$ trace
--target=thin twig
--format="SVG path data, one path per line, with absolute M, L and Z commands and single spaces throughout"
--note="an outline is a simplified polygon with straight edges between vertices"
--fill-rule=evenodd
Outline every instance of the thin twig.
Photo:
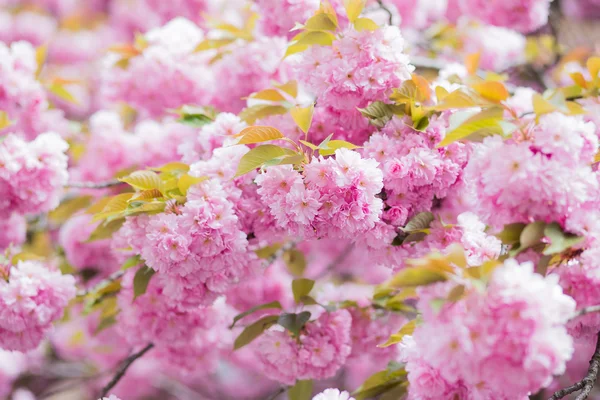
M 583 316 L 587 314 L 598 312 L 600 312 L 600 305 L 595 305 L 587 307 L 586 307 L 579 310 L 568 320 L 571 321 L 581 316 Z
M 143 355 L 154 347 L 154 343 L 150 343 L 137 353 L 133 353 L 121 362 L 116 374 L 107 385 L 103 388 L 101 393 L 100 398 L 106 397 L 109 393 L 111 389 L 115 386 L 126 373 L 128 369 L 135 361 L 143 356 Z
M 120 278 L 124 275 L 126 271 L 124 270 L 118 270 L 105 279 L 101 281 L 97 284 L 87 289 L 85 289 L 78 291 L 77 296 L 79 297 L 83 297 L 90 293 L 94 291 L 98 288 L 111 283 L 116 280 Z
M 391 11 L 384 5 L 382 0 L 377 0 L 377 2 L 381 9 L 385 11 L 388 15 L 388 21 L 389 25 L 392 25 L 393 23 L 393 15 Z
M 116 180 L 109 181 L 96 183 L 94 182 L 71 182 L 66 185 L 66 187 L 70 188 L 93 189 L 102 189 L 123 184 L 123 182 Z
M 287 390 L 287 387 L 280 387 L 277 391 L 270 395 L 266 400 L 274 400 L 282 394 Z
M 561 399 L 570 394 L 578 391 L 582 392 L 577 396 L 576 400 L 583 400 L 587 399 L 593 388 L 597 380 L 600 367 L 600 331 L 597 336 L 597 341 L 594 353 L 590 361 L 590 365 L 586 376 L 580 381 L 573 385 L 555 392 L 549 400 L 556 400 Z

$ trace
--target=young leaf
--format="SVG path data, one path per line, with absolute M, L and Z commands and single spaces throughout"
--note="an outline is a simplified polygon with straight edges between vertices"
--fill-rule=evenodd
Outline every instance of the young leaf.
M 585 238 L 565 233 L 559 224 L 554 222 L 546 226 L 544 230 L 544 235 L 550 239 L 551 241 L 550 245 L 543 251 L 543 255 L 551 255 L 561 253 L 566 250 L 582 242 Z
M 93 221 L 97 221 L 121 214 L 123 212 L 128 208 L 128 201 L 133 195 L 133 193 L 126 193 L 118 195 L 108 198 L 108 200 L 100 212 L 94 215 Z M 92 208 L 97 209 L 96 205 L 94 205 L 88 209 L 88 213 Z M 101 205 L 100 201 L 98 206 Z
M 403 231 L 408 232 L 412 232 L 421 231 L 429 228 L 430 224 L 434 221 L 435 217 L 431 212 L 423 212 L 414 216 L 406 225 L 403 229 Z
M 146 190 L 157 189 L 164 193 L 164 189 L 162 181 L 159 176 L 159 175 L 152 171 L 145 170 L 143 171 L 136 171 L 125 177 L 119 179 L 119 181 L 124 182 L 128 184 L 136 189 L 141 190 Z
M 267 89 L 254 93 L 249 98 L 268 101 L 272 101 L 276 102 L 285 101 L 286 99 L 278 90 L 274 89 Z
M 300 279 L 296 279 L 292 281 L 292 289 L 295 300 L 298 304 L 303 296 L 308 296 L 313 287 L 315 282 L 309 279 L 302 278 Z
M 543 221 L 537 221 L 527 225 L 523 230 L 520 236 L 520 244 L 522 249 L 526 249 L 534 246 L 540 243 L 544 236 L 544 232 L 546 225 Z
M 335 36 L 331 33 L 327 31 L 306 31 L 301 33 L 292 39 L 294 45 L 303 46 L 310 46 L 314 45 L 329 46 L 334 42 Z
M 202 182 L 208 180 L 208 177 L 203 176 L 201 177 L 193 177 L 186 173 L 181 176 L 178 180 L 177 185 L 179 190 L 183 196 L 186 196 L 189 188 L 194 185 Z
M 129 257 L 124 263 L 121 267 L 121 270 L 126 270 L 139 265 L 143 262 L 140 256 L 138 255 L 134 255 L 136 256 Z
M 484 98 L 494 102 L 499 103 L 505 100 L 509 97 L 509 93 L 505 86 L 501 82 L 493 81 L 483 81 L 485 82 L 477 83 L 470 86 Z
M 377 345 L 377 347 L 382 348 L 388 347 L 401 342 L 404 336 L 413 334 L 416 328 L 417 323 L 416 319 L 414 319 L 403 325 L 401 329 L 396 333 L 391 335 L 385 343 Z
M 237 136 L 242 137 L 237 144 L 251 144 L 263 142 L 280 139 L 284 138 L 284 135 L 277 129 L 273 127 L 265 126 L 251 126 L 242 130 Z
M 302 276 L 307 264 L 304 253 L 296 249 L 292 249 L 284 253 L 282 257 L 287 266 L 288 270 L 292 275 L 297 276 Z
M 54 81 L 47 87 L 49 92 L 50 92 L 61 99 L 67 102 L 77 105 L 79 104 L 75 97 L 69 92 L 61 82 Z
M 267 309 L 282 309 L 282 307 L 279 301 L 274 301 L 272 302 L 260 305 L 253 307 L 246 311 L 235 316 L 232 323 L 229 328 L 233 328 L 237 322 L 246 316 L 247 316 L 257 311 Z
M 309 320 L 311 316 L 311 313 L 307 311 L 302 312 L 297 314 L 285 313 L 278 317 L 277 323 L 285 328 L 296 336 L 298 336 L 305 325 Z
M 95 230 L 91 233 L 89 237 L 85 242 L 88 243 L 98 240 L 106 239 L 111 238 L 113 234 L 121 228 L 125 221 L 124 217 L 107 222 L 104 222 L 98 225 Z
M 523 223 L 514 223 L 512 224 L 505 225 L 503 231 L 496 235 L 503 243 L 509 245 L 513 245 L 519 242 L 521 234 L 523 230 L 527 225 Z
M 324 13 L 318 13 L 313 16 L 309 18 L 306 22 L 304 26 L 307 30 L 316 31 L 335 31 L 337 28 L 337 21 L 334 20 L 330 14 Z
M 8 114 L 4 111 L 0 111 L 0 130 L 1 130 L 11 125 L 12 125 L 12 121 L 10 121 Z
M 48 218 L 53 222 L 57 224 L 63 223 L 67 220 L 78 211 L 90 205 L 93 196 L 80 196 L 72 198 L 62 201 L 59 206 L 48 214 Z
M 355 149 L 360 147 L 353 144 L 349 142 L 341 140 L 330 140 L 325 147 L 319 149 L 319 154 L 325 156 L 329 155 L 333 155 L 337 149 L 343 148 L 350 149 Z
M 376 397 L 394 389 L 400 385 L 406 382 L 407 372 L 403 367 L 393 368 L 389 368 L 387 369 L 376 373 L 368 378 L 356 391 L 352 393 L 356 400 L 362 400 L 376 398 Z M 402 398 L 401 396 L 396 399 Z
M 392 278 L 389 283 L 389 287 L 399 288 L 423 286 L 447 280 L 447 276 L 443 272 L 421 267 L 411 267 L 403 269 Z
M 36 48 L 35 56 L 36 62 L 37 67 L 35 76 L 38 77 L 40 76 L 42 69 L 46 61 L 48 49 L 48 45 L 44 44 Z
M 443 147 L 474 134 L 481 134 L 485 135 L 494 134 L 503 134 L 503 129 L 499 123 L 503 117 L 503 112 L 501 108 L 491 108 L 476 114 L 467 120 L 455 129 L 448 132 L 442 141 L 436 147 Z
M 254 124 L 256 120 L 264 118 L 270 116 L 275 115 L 279 115 L 287 113 L 288 109 L 284 107 L 279 105 L 274 105 L 260 104 L 245 108 L 240 113 L 238 117 L 250 125 Z
M 254 251 L 259 258 L 264 259 L 268 259 L 274 256 L 277 252 L 282 246 L 282 244 L 278 243 L 276 243 L 276 244 L 263 247 Z
M 133 283 L 134 295 L 134 301 L 138 297 L 142 295 L 146 292 L 150 280 L 155 273 L 155 271 L 147 266 L 143 266 L 137 271 L 134 277 Z
M 379 29 L 379 27 L 376 22 L 369 18 L 361 17 L 357 18 L 354 22 L 354 28 L 359 32 L 366 31 L 364 30 L 370 31 L 374 31 L 378 29 Z
M 532 98 L 533 103 L 533 107 L 534 113 L 538 116 L 545 114 L 551 113 L 559 109 L 553 104 L 549 101 L 545 99 L 541 94 L 535 93 Z
M 242 157 L 238 166 L 236 177 L 243 175 L 254 170 L 255 169 L 260 167 L 267 162 L 279 157 L 296 155 L 297 153 L 289 149 L 267 144 L 268 145 L 262 145 L 252 149 Z
M 298 380 L 293 387 L 290 388 L 288 392 L 288 400 L 310 400 L 312 397 L 313 380 Z
M 273 325 L 277 323 L 279 316 L 275 315 L 270 315 L 262 318 L 250 325 L 245 328 L 238 337 L 234 340 L 234 351 L 250 343 L 259 336 L 267 329 Z
M 308 107 L 303 108 L 299 107 L 295 107 L 290 110 L 290 113 L 293 119 L 300 129 L 306 134 L 310 128 L 313 116 L 314 108 L 314 104 L 312 104 Z
M 344 0 L 344 5 L 348 19 L 349 19 L 350 23 L 354 23 L 355 21 L 360 15 L 366 4 L 366 0 Z

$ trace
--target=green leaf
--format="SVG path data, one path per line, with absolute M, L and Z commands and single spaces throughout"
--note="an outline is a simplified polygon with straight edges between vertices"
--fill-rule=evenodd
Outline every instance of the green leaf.
M 341 140 L 329 140 L 324 148 L 320 148 L 319 154 L 325 156 L 334 154 L 336 150 L 342 148 L 351 149 L 355 149 L 360 147 L 353 144 L 349 142 Z
M 90 235 L 86 242 L 87 243 L 93 242 L 93 241 L 111 238 L 113 234 L 119 230 L 125 222 L 125 218 L 120 218 L 111 221 L 100 223 L 96 228 Z
M 374 398 L 389 391 L 406 382 L 407 373 L 403 366 L 394 370 L 386 370 L 378 372 L 369 377 L 356 391 L 352 393 L 356 400 L 362 400 Z
M 295 107 L 290 110 L 290 114 L 297 125 L 304 133 L 307 133 L 310 128 L 312 121 L 314 109 L 314 104 L 312 104 L 308 107 L 303 108 L 299 107 Z
M 503 111 L 500 107 L 487 109 L 472 116 L 459 126 L 453 130 L 449 131 L 441 142 L 436 147 L 444 147 L 456 141 L 466 138 L 471 135 L 479 135 L 502 134 L 503 132 L 502 126 L 498 123 L 503 119 Z
M 267 309 L 282 309 L 282 307 L 279 301 L 274 301 L 272 302 L 263 304 L 255 306 L 244 312 L 234 317 L 233 322 L 229 328 L 233 328 L 237 322 L 246 316 L 247 316 L 257 311 Z
M 402 328 L 396 333 L 391 335 L 388 340 L 384 343 L 377 346 L 377 347 L 382 348 L 388 347 L 401 342 L 404 336 L 408 335 L 412 335 L 416 329 L 417 323 L 416 319 L 413 319 L 402 326 Z
M 296 249 L 292 249 L 285 252 L 282 257 L 290 273 L 295 276 L 302 276 L 303 273 L 307 265 L 306 259 L 303 252 Z
M 288 400 L 309 400 L 312 398 L 313 380 L 298 380 L 293 387 L 290 388 L 288 392 Z
M 550 239 L 551 241 L 550 245 L 543 251 L 543 255 L 551 255 L 561 253 L 566 250 L 580 243 L 584 240 L 584 237 L 580 237 L 575 235 L 568 234 L 564 232 L 559 224 L 555 222 L 547 225 L 544 230 L 544 235 Z
M 302 312 L 297 314 L 287 313 L 281 314 L 278 318 L 277 323 L 285 328 L 296 336 L 298 336 L 305 325 L 310 319 L 311 313 L 307 311 Z
M 93 196 L 79 196 L 62 201 L 58 207 L 48 213 L 48 217 L 53 223 L 61 224 L 65 222 L 73 215 L 78 211 L 89 206 L 91 202 Z
M 509 245 L 513 245 L 519 243 L 521 234 L 527 224 L 521 223 L 514 223 L 512 224 L 505 225 L 503 231 L 496 235 L 503 243 Z
M 302 140 L 300 140 L 298 141 L 312 150 L 318 150 L 318 146 L 315 145 L 309 142 Z
M 303 296 L 308 296 L 314 286 L 315 281 L 310 279 L 300 278 L 301 279 L 296 279 L 292 281 L 292 289 L 295 301 L 298 303 Z
M 48 90 L 53 94 L 63 100 L 70 103 L 77 105 L 79 104 L 75 97 L 66 89 L 64 85 L 58 82 L 53 82 L 48 86 Z
M 375 101 L 367 106 L 366 108 L 358 108 L 358 109 L 364 117 L 368 118 L 371 124 L 379 128 L 383 127 L 391 120 L 395 113 L 394 111 L 399 107 L 393 105 L 384 103 L 380 101 Z
M 284 138 L 284 135 L 277 129 L 272 127 L 266 126 L 251 126 L 242 130 L 238 135 L 242 137 L 237 144 L 251 144 L 269 141 Z
M 335 31 L 337 28 L 337 22 L 332 18 L 330 14 L 324 13 L 318 13 L 307 20 L 304 26 L 307 30 L 322 31 Z
M 136 189 L 141 190 L 146 190 L 157 189 L 164 193 L 163 183 L 158 174 L 153 171 L 145 170 L 143 171 L 136 171 L 127 176 L 119 179 L 119 181 L 124 182 L 128 184 Z
M 239 117 L 241 119 L 250 125 L 254 124 L 256 120 L 264 118 L 269 116 L 276 115 L 286 114 L 288 111 L 288 109 L 282 106 L 276 105 L 271 105 L 259 104 L 261 105 L 256 105 L 246 108 L 240 112 Z
M 181 192 L 181 195 L 186 196 L 188 189 L 192 186 L 207 180 L 210 178 L 204 176 L 200 177 L 193 177 L 186 173 L 179 178 L 177 183 L 179 191 Z
M 234 340 L 234 351 L 250 343 L 259 336 L 266 330 L 273 325 L 277 323 L 279 316 L 275 315 L 270 315 L 262 318 L 250 325 L 245 328 L 238 337 Z
M 417 232 L 422 231 L 429 228 L 431 223 L 435 219 L 434 215 L 430 212 L 421 212 L 413 217 L 406 225 L 402 230 L 406 232 Z
M 447 276 L 443 272 L 421 267 L 410 267 L 403 269 L 390 280 L 389 286 L 397 288 L 422 286 L 447 280 Z
M 185 105 L 177 110 L 173 110 L 181 116 L 178 120 L 180 123 L 194 127 L 201 127 L 210 123 L 213 122 L 216 116 L 216 113 L 213 109 L 207 108 Z
M 133 283 L 134 295 L 134 301 L 138 297 L 142 295 L 146 292 L 150 280 L 155 273 L 155 271 L 147 266 L 143 266 L 137 271 L 134 277 Z
M 522 249 L 526 249 L 534 246 L 541 243 L 541 241 L 544 236 L 544 232 L 546 225 L 543 221 L 537 221 L 527 225 L 521 233 L 520 238 L 520 244 Z
M 100 323 L 99 323 L 94 332 L 94 336 L 98 334 L 102 331 L 116 324 L 117 322 L 116 316 L 112 315 L 101 319 Z
M 139 265 L 143 262 L 140 256 L 138 255 L 134 255 L 136 256 L 129 257 L 124 263 L 121 267 L 121 270 L 126 270 Z
M 242 157 L 238 166 L 236 177 L 243 175 L 254 170 L 269 161 L 279 157 L 296 155 L 298 154 L 289 149 L 278 146 L 268 144 L 256 147 L 252 149 Z
M 370 31 L 374 31 L 378 29 L 379 29 L 379 27 L 376 22 L 369 18 L 360 17 L 362 18 L 357 18 L 354 22 L 354 28 L 359 32 L 366 31 L 364 30 Z
M 282 246 L 281 242 L 276 244 L 267 246 L 266 246 L 259 249 L 255 250 L 256 255 L 260 258 L 263 259 L 268 259 L 274 256 L 277 252 Z

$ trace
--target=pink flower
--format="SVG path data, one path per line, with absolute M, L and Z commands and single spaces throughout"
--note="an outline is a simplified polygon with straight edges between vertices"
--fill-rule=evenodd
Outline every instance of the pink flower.
M 37 347 L 54 321 L 62 317 L 64 309 L 75 296 L 76 291 L 74 278 L 69 275 L 63 275 L 57 271 L 52 271 L 37 261 L 21 261 L 15 266 L 9 266 L 8 277 L 0 282 L 0 347 L 8 350 L 27 351 Z
M 527 33 L 531 32 L 547 23 L 549 14 L 550 0 L 520 0 L 494 1 L 490 2 L 482 0 L 461 0 L 460 5 L 460 9 L 464 14 L 478 19 L 485 23 L 517 30 L 523 33 Z
M 68 177 L 67 168 L 67 157 L 64 153 L 68 148 L 67 143 L 55 133 L 46 133 L 39 136 L 33 141 L 28 143 L 14 135 L 10 135 L 0 142 L 0 194 L 0 216 L 7 216 L 14 212 L 22 214 L 33 214 L 50 211 L 58 205 L 64 186 L 67 182 Z
M 0 218 L 0 251 L 12 246 L 19 247 L 26 239 L 27 223 L 24 217 L 16 213 L 10 215 L 6 218 Z

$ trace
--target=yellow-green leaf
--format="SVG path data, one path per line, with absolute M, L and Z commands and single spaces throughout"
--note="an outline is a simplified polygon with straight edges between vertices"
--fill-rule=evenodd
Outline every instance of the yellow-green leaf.
M 414 287 L 426 285 L 447 280 L 447 276 L 443 272 L 421 267 L 409 267 L 402 270 L 391 279 L 389 283 L 390 287 L 400 288 L 407 287 Z
M 280 92 L 274 89 L 267 89 L 254 93 L 249 97 L 253 99 L 254 99 L 270 101 L 285 101 L 286 99 Z
M 270 315 L 262 318 L 250 325 L 245 328 L 238 337 L 234 340 L 234 351 L 250 343 L 259 336 L 267 329 L 273 325 L 277 323 L 279 316 L 275 315 Z
M 297 155 L 294 151 L 274 145 L 262 145 L 252 149 L 242 157 L 238 166 L 236 177 L 243 175 L 261 166 L 265 163 L 279 157 Z
M 334 42 L 335 37 L 332 33 L 325 31 L 305 31 L 296 36 L 293 40 L 295 45 L 304 46 L 320 45 L 325 46 L 329 46 Z
M 138 297 L 146 293 L 147 288 L 151 278 L 155 274 L 154 270 L 146 266 L 143 266 L 137 271 L 134 277 L 133 283 L 134 295 L 134 301 Z
M 288 400 L 309 400 L 312 398 L 313 380 L 297 380 L 295 385 L 290 388 L 288 392 Z
M 251 126 L 244 129 L 238 134 L 241 138 L 237 144 L 251 144 L 280 139 L 284 138 L 284 135 L 277 129 L 273 127 L 267 126 Z
M 500 108 L 494 108 L 490 109 L 487 109 L 469 118 L 456 128 L 448 132 L 442 141 L 436 147 L 443 147 L 474 134 L 480 134 L 484 135 L 495 134 L 502 134 L 503 130 L 500 122 L 503 117 L 503 110 Z
M 12 121 L 10 121 L 8 114 L 4 111 L 0 111 L 0 130 L 1 130 L 11 125 L 12 125 Z
M 365 6 L 367 0 L 344 0 L 344 4 L 349 21 L 352 23 L 358 18 Z
M 298 88 L 297 81 L 293 80 L 281 85 L 278 85 L 275 87 L 283 91 L 288 94 L 293 98 L 297 98 Z
M 260 258 L 263 259 L 268 259 L 274 256 L 277 252 L 282 246 L 282 244 L 278 243 L 277 244 L 266 246 L 259 249 L 255 250 L 256 255 Z
M 292 280 L 292 289 L 295 301 L 298 303 L 300 302 L 302 297 L 309 295 L 313 287 L 315 282 L 313 280 L 302 278 L 298 279 Z
M 540 243 L 544 236 L 544 232 L 546 225 L 543 221 L 537 221 L 527 225 L 523 230 L 520 235 L 520 244 L 522 249 L 530 248 Z
M 51 93 L 65 101 L 73 104 L 78 105 L 78 101 L 75 98 L 65 87 L 62 83 L 56 82 L 52 82 L 48 87 L 48 89 Z
M 361 147 L 357 146 L 349 142 L 341 140 L 329 140 L 324 148 L 320 148 L 319 154 L 324 156 L 329 155 L 333 155 L 337 149 L 345 148 L 346 149 L 356 149 Z
M 178 188 L 182 195 L 186 196 L 189 188 L 194 185 L 202 182 L 208 179 L 209 178 L 204 176 L 200 177 L 193 177 L 186 173 L 181 176 L 178 181 Z
M 279 115 L 287 113 L 288 109 L 282 106 L 276 105 L 268 105 L 263 104 L 259 105 L 256 105 L 246 108 L 240 112 L 239 117 L 243 120 L 250 125 L 254 124 L 256 120 L 264 118 L 270 116 L 275 115 Z
M 379 27 L 372 19 L 363 17 L 359 17 L 361 18 L 357 18 L 354 22 L 354 28 L 359 32 L 367 30 L 368 31 L 374 31 L 380 28 Z
M 160 179 L 159 175 L 152 171 L 146 170 L 144 171 L 136 171 L 125 177 L 119 179 L 119 181 L 124 182 L 128 184 L 136 189 L 141 190 L 159 189 L 162 193 L 164 189 L 162 180 Z
M 532 98 L 533 102 L 533 109 L 536 115 L 538 116 L 554 112 L 558 109 L 556 106 L 547 100 L 541 95 L 537 93 L 535 93 Z
M 107 222 L 104 222 L 98 225 L 95 230 L 91 233 L 89 237 L 86 241 L 86 243 L 92 242 L 98 240 L 107 239 L 112 237 L 113 233 L 117 232 L 121 228 L 125 221 L 124 217 Z
M 483 81 L 485 82 L 476 83 L 470 86 L 484 98 L 494 102 L 499 103 L 505 100 L 509 97 L 509 93 L 503 83 L 496 81 Z
M 35 56 L 37 68 L 35 77 L 39 77 L 41 73 L 43 67 L 46 61 L 47 56 L 48 46 L 45 44 L 36 48 Z
M 384 343 L 377 346 L 377 347 L 384 348 L 401 342 L 404 336 L 408 335 L 412 335 L 416 329 L 417 323 L 416 319 L 414 319 L 403 325 L 401 329 L 396 333 L 391 335 L 388 340 Z
M 306 134 L 310 128 L 312 121 L 314 109 L 314 104 L 312 104 L 308 107 L 295 107 L 290 110 L 290 113 L 293 119 L 300 129 Z
M 59 224 L 63 223 L 67 220 L 73 215 L 77 212 L 89 206 L 91 202 L 92 198 L 91 196 L 79 196 L 62 201 L 59 206 L 48 214 L 48 218 L 53 222 Z
M 93 221 L 97 221 L 103 219 L 119 214 L 125 211 L 128 207 L 128 201 L 133 195 L 133 193 L 126 193 L 117 195 L 110 198 L 107 202 L 102 211 L 98 213 L 94 216 Z
M 598 78 L 599 78 L 600 68 L 600 57 L 591 57 L 587 60 L 586 65 L 590 75 L 593 82 L 597 82 Z
M 172 162 L 164 165 L 160 167 L 152 168 L 155 171 L 176 173 L 181 172 L 188 172 L 189 170 L 189 165 L 186 164 L 181 162 Z
M 290 250 L 285 252 L 282 257 L 290 273 L 295 276 L 302 276 L 305 269 L 307 265 L 306 259 L 303 252 L 299 250 L 295 249 Z
M 324 13 L 318 13 L 308 19 L 304 25 L 305 29 L 315 31 L 335 31 L 337 28 L 337 21 L 334 20 L 330 14 Z
M 275 301 L 263 304 L 251 308 L 246 311 L 235 316 L 231 325 L 230 324 L 230 329 L 234 327 L 237 322 L 246 316 L 247 316 L 255 312 L 260 310 L 271 309 L 282 309 L 282 307 L 279 301 Z

